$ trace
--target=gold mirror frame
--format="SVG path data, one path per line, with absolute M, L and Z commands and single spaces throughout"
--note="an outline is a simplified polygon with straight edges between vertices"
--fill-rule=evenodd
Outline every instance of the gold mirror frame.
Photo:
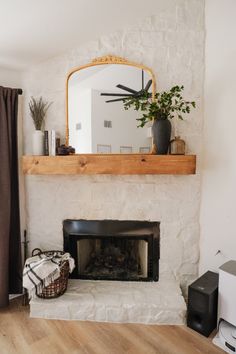
M 89 63 L 79 67 L 77 67 L 70 71 L 67 77 L 66 84 L 66 144 L 68 147 L 69 143 L 69 117 L 68 96 L 68 86 L 70 77 L 76 72 L 89 67 L 94 66 L 108 64 L 120 64 L 129 66 L 133 66 L 141 69 L 144 70 L 150 74 L 152 81 L 152 100 L 155 100 L 156 86 L 156 81 L 155 76 L 152 70 L 148 67 L 142 64 L 134 63 L 136 62 L 129 61 L 121 57 L 114 56 L 110 55 L 106 56 L 100 57 L 94 59 Z

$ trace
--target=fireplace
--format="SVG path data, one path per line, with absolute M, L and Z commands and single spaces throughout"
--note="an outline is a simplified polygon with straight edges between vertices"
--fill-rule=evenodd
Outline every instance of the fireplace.
M 70 253 L 75 260 L 75 268 L 70 278 L 79 279 L 106 280 L 141 281 L 158 281 L 159 271 L 159 241 L 160 235 L 159 226 L 159 222 L 137 221 L 99 220 L 65 220 L 63 224 L 64 250 Z

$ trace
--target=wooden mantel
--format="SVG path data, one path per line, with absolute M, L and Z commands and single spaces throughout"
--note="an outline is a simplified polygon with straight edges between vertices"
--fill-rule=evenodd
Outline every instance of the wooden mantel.
M 22 169 L 24 174 L 35 175 L 71 175 L 82 174 L 86 175 L 100 174 L 123 175 L 134 175 L 157 174 L 187 175 L 196 173 L 196 155 L 162 155 L 140 154 L 77 154 L 79 155 L 61 156 L 22 156 Z

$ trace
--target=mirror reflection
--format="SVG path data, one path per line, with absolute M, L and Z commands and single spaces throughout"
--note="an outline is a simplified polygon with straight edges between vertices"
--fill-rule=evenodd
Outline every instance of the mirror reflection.
M 136 119 L 140 116 L 138 112 L 124 109 L 123 98 L 137 95 L 143 90 L 147 90 L 151 97 L 152 87 L 152 78 L 149 73 L 138 67 L 119 64 L 103 64 L 101 65 L 89 66 L 72 74 L 68 82 L 68 113 L 69 145 L 74 147 L 77 153 L 146 153 L 150 152 L 152 143 L 150 127 L 138 128 Z

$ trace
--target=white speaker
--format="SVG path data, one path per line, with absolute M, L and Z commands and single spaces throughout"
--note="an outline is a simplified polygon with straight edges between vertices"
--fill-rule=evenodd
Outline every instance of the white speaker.
M 219 269 L 219 282 L 218 305 L 218 332 L 214 339 L 213 338 L 213 343 L 217 345 L 223 349 L 228 353 L 236 353 L 236 261 L 232 260 L 222 265 Z

